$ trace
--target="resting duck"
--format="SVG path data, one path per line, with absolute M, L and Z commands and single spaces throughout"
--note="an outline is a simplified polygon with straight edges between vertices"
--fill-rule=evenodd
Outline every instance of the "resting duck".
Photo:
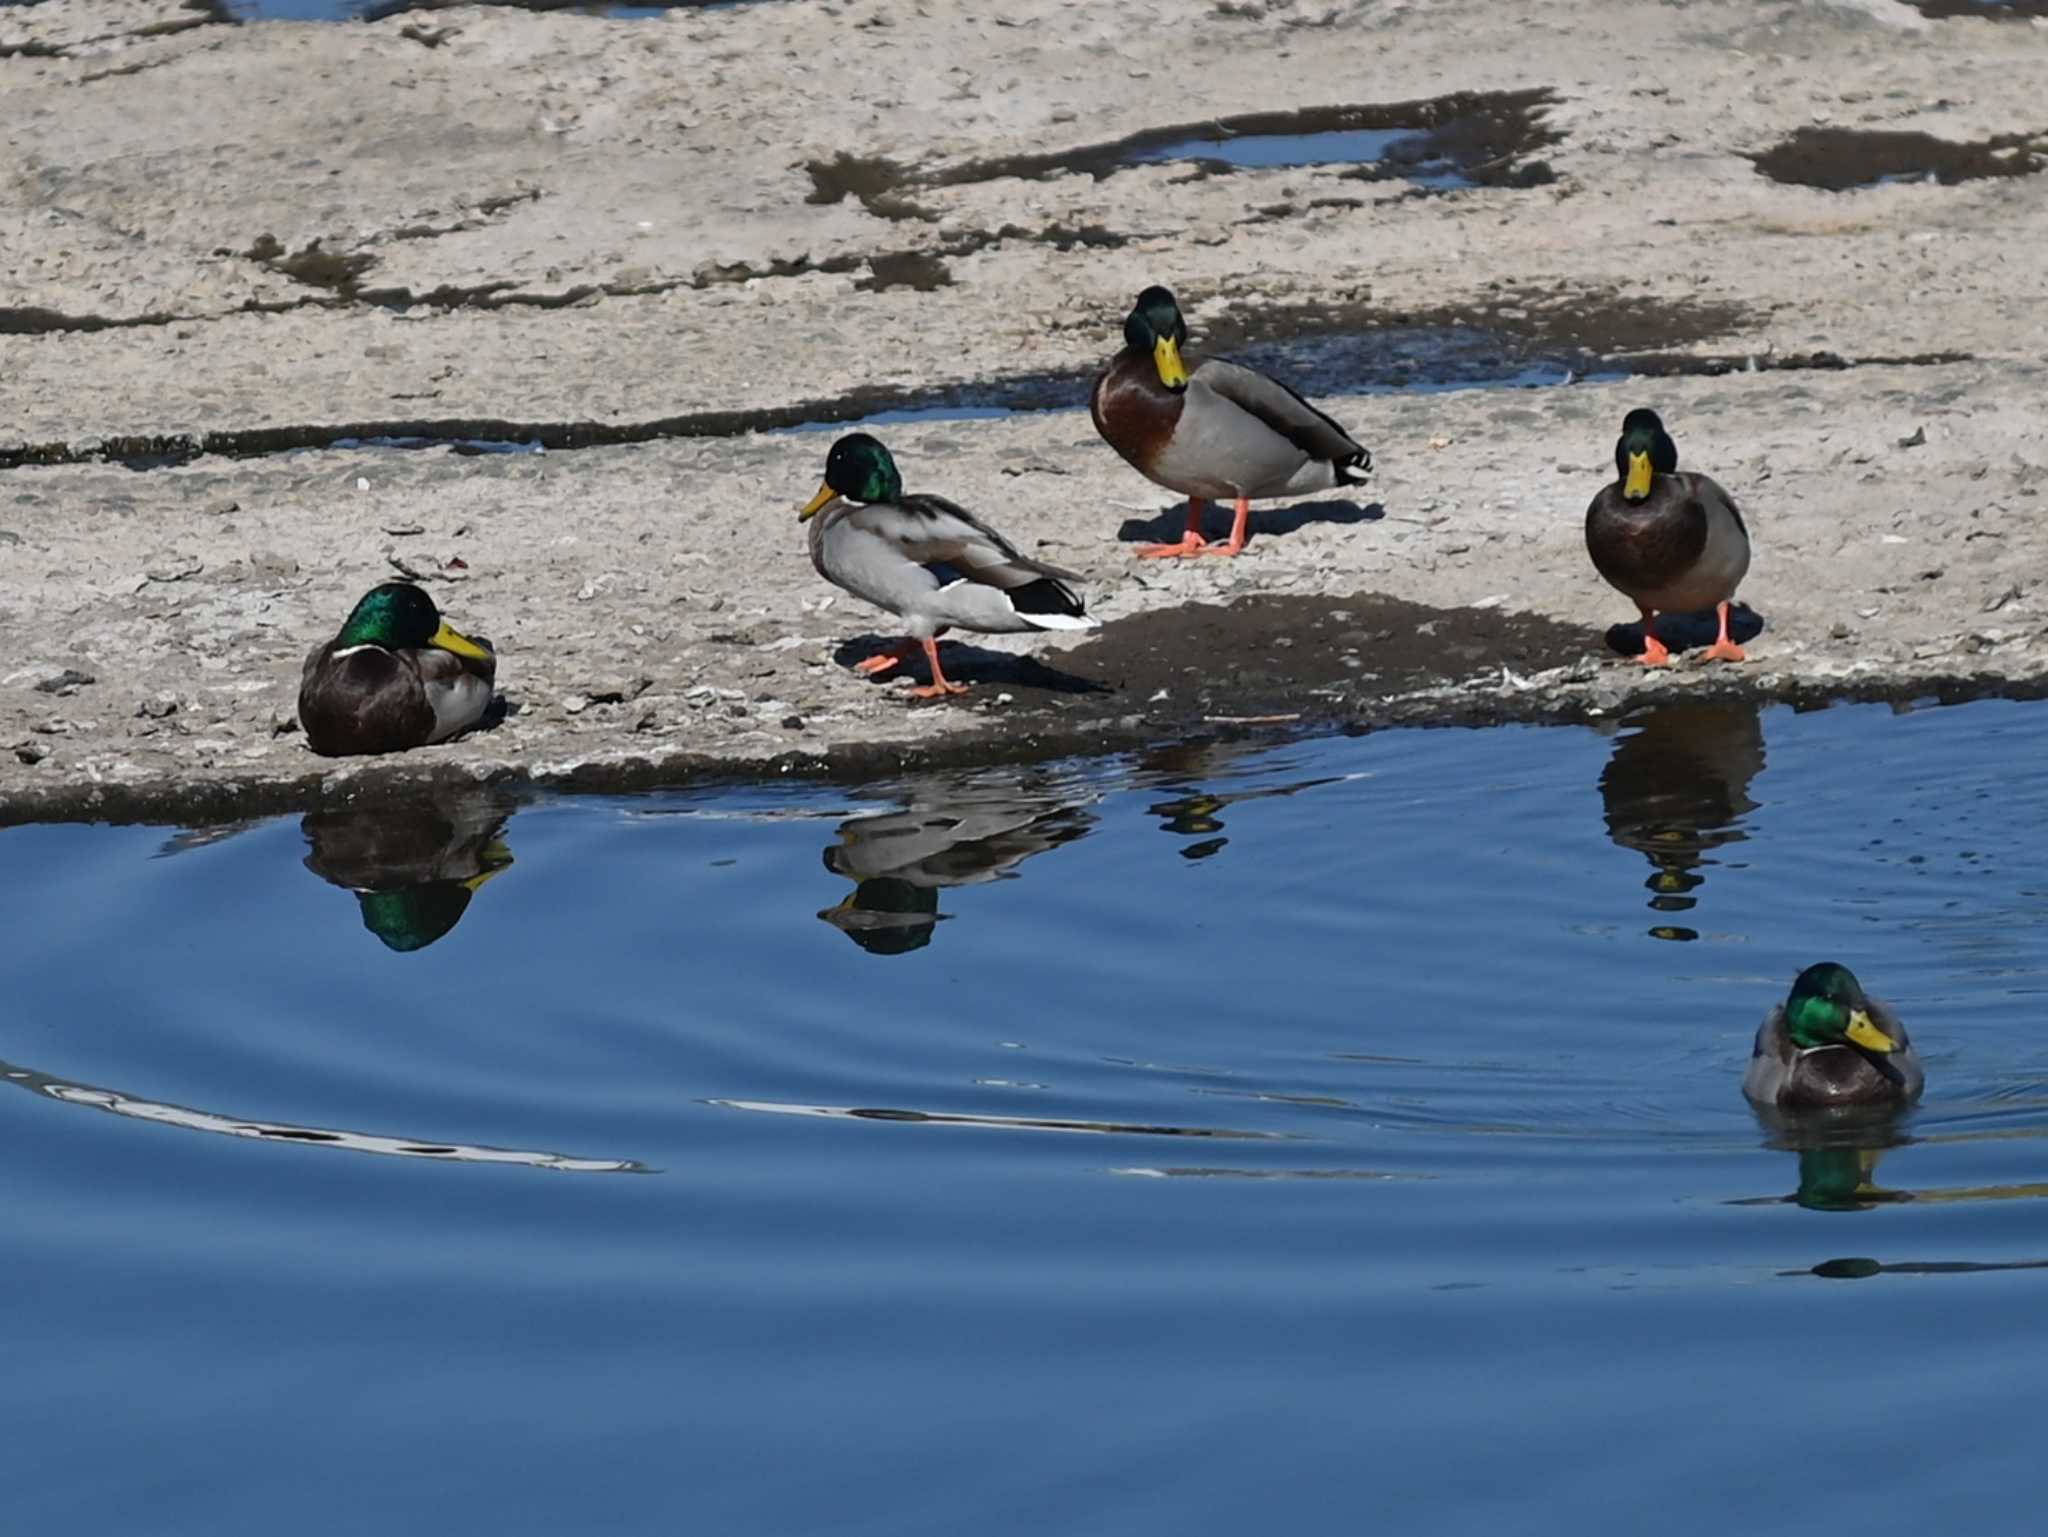
M 1224 359 L 1182 353 L 1188 330 L 1172 292 L 1154 285 L 1141 292 L 1124 326 L 1125 346 L 1094 385 L 1090 409 L 1098 432 L 1125 460 L 1151 480 L 1189 498 L 1185 536 L 1178 543 L 1144 546 L 1139 556 L 1237 555 L 1245 546 L 1251 500 L 1308 493 L 1361 482 L 1372 466 L 1371 455 L 1339 425 L 1284 384 L 1259 371 Z M 1228 542 L 1211 544 L 1200 534 L 1202 503 L 1213 499 L 1233 499 L 1236 515 Z
M 1793 1109 L 1816 1109 L 1853 1105 L 1908 1105 L 1921 1096 L 1925 1072 L 1901 1021 L 1889 1008 L 1867 997 L 1852 972 L 1832 962 L 1810 966 L 1798 975 L 1785 1002 L 1773 1007 L 1757 1033 L 1752 1057 L 1743 1080 L 1743 1094 L 1757 1104 Z
M 411 583 L 391 582 L 376 587 L 359 600 L 337 636 L 308 655 L 303 672 L 297 712 L 311 750 L 324 755 L 381 754 L 448 740 L 476 725 L 491 705 L 497 657 L 488 642 L 468 639 L 445 623 L 429 594 Z
M 1717 610 L 1718 640 L 1704 653 L 1711 659 L 1740 662 L 1747 656 L 1729 636 L 1730 603 L 1750 563 L 1750 542 L 1742 517 L 1726 490 L 1705 474 L 1679 472 L 1677 448 L 1655 411 L 1639 408 L 1626 415 L 1615 451 L 1617 479 L 1599 492 L 1586 510 L 1585 535 L 1589 555 L 1603 579 L 1634 601 L 1642 615 L 1645 645 L 1640 661 L 1650 667 L 1669 664 L 1670 652 L 1653 631 L 1655 613 Z
M 932 683 L 910 691 L 916 699 L 966 693 L 966 686 L 943 677 L 936 641 L 951 627 L 992 634 L 1096 628 L 1070 583 L 1081 580 L 1076 574 L 1023 555 L 1000 534 L 958 505 L 934 495 L 904 495 L 898 467 L 886 448 L 872 436 L 858 433 L 842 437 L 829 452 L 823 485 L 798 516 L 809 525 L 809 549 L 814 566 L 830 583 L 906 620 L 910 639 L 858 664 L 855 671 L 876 675 L 908 659 L 921 644 L 930 668 Z

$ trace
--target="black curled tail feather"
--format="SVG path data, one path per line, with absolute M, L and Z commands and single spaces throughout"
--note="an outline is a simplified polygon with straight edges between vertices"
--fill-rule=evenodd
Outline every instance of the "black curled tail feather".
M 1061 581 L 1050 577 L 1043 577 L 1018 587 L 1009 589 L 1006 595 L 1015 611 L 1022 615 L 1060 615 L 1073 618 L 1085 618 L 1085 609 L 1079 597 Z
M 1371 473 L 1373 466 L 1372 456 L 1369 450 L 1360 447 L 1356 455 L 1333 463 L 1337 485 L 1360 484 Z

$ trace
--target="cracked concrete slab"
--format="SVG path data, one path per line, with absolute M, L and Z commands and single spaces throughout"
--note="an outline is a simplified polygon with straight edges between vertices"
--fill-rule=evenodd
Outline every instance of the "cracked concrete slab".
M 1772 181 L 1754 160 L 1811 129 L 1868 130 L 2029 149 L 2048 72 L 2048 29 L 1928 20 L 1906 5 L 1580 1 L 1511 14 L 1486 3 L 1017 4 L 1002 8 L 765 4 L 633 23 L 473 8 L 365 25 L 250 24 L 152 32 L 176 7 L 49 0 L 3 14 L 27 50 L 0 57 L 6 195 L 0 207 L 0 463 L 182 438 L 236 448 L 322 443 L 351 426 L 487 423 L 655 441 L 541 456 L 328 449 L 138 471 L 96 462 L 0 469 L 0 804 L 13 816 L 214 790 L 228 801 L 437 774 L 601 778 L 910 753 L 1064 749 L 1248 716 L 1485 718 L 1621 708 L 1647 691 L 1736 686 L 1786 696 L 1943 683 L 2023 690 L 2048 674 L 2030 611 L 2043 440 L 2039 331 L 2048 176 L 1836 190 Z M 1400 327 L 1574 338 L 1637 381 L 1431 395 L 1377 394 L 1345 354 L 1312 385 L 1382 466 L 1356 505 L 1262 511 L 1246 558 L 1167 571 L 1132 563 L 1120 528 L 1156 525 L 1168 501 L 1100 446 L 1079 406 L 1137 288 L 1160 280 L 1180 290 L 1200 340 Z M 1107 632 L 1073 651 L 976 641 L 962 671 L 988 680 L 964 708 L 915 708 L 843 667 L 887 622 L 829 594 L 804 560 L 792 509 L 813 487 L 830 434 L 750 431 L 809 411 L 1021 378 L 1076 410 L 882 428 L 914 486 L 954 496 L 1088 577 Z M 1605 652 L 1599 632 L 1627 611 L 1586 565 L 1577 527 L 1627 405 L 1658 403 L 1691 463 L 1721 477 L 1751 515 L 1759 552 L 1746 593 L 1768 624 L 1737 684 L 1694 668 L 1647 680 Z M 503 642 L 514 714 L 495 732 L 400 763 L 338 768 L 309 756 L 288 725 L 298 661 L 363 588 L 401 568 L 429 576 L 454 616 Z M 1233 170 L 1161 163 L 1105 172 L 1093 147 L 1214 115 L 1541 89 L 1548 182 L 1435 193 L 1330 166 Z M 811 164 L 886 160 L 905 196 L 822 198 Z M 1176 689 L 1159 658 L 1213 630 L 1235 650 L 1189 659 Z M 1392 601 L 1424 606 L 1368 626 L 1327 618 Z M 1269 640 L 1244 617 L 1312 603 Z

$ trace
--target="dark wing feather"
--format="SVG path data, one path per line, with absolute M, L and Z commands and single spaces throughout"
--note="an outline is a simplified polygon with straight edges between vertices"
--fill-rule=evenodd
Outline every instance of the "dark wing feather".
M 323 755 L 370 754 L 404 750 L 424 743 L 435 726 L 435 715 L 425 696 L 418 671 L 403 652 L 396 654 L 378 647 L 361 647 L 337 659 L 332 641 L 310 656 L 302 680 L 298 712 L 310 749 Z

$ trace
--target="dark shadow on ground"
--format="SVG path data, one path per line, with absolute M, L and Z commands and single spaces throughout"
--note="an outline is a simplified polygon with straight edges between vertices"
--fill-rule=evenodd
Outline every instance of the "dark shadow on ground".
M 1326 500 L 1253 507 L 1248 529 L 1248 543 L 1262 536 L 1291 534 L 1310 524 L 1352 525 L 1382 520 L 1386 511 L 1381 503 L 1362 504 L 1349 501 Z M 1186 506 L 1184 502 L 1168 508 L 1152 519 L 1129 518 L 1117 530 L 1120 541 L 1139 543 L 1176 543 L 1186 531 Z M 1205 505 L 1202 529 L 1205 538 L 1220 541 L 1228 537 L 1233 517 L 1232 507 L 1225 502 Z
M 1718 639 L 1718 618 L 1713 610 L 1692 613 L 1659 613 L 1654 623 L 1657 636 L 1673 654 L 1711 646 Z M 1606 645 L 1616 653 L 1628 657 L 1640 656 L 1644 649 L 1643 624 L 1637 621 L 1611 625 L 1605 633 Z M 1764 631 L 1765 621 L 1746 604 L 1736 602 L 1730 611 L 1730 636 L 1738 644 L 1745 644 Z
M 949 638 L 940 642 L 941 663 L 950 682 L 1020 688 L 1060 694 L 1089 694 L 1109 692 L 1108 686 L 1098 681 L 1056 669 L 1030 655 L 1011 655 Z M 834 651 L 833 661 L 849 669 L 870 656 L 889 651 L 898 641 L 870 634 L 844 640 Z M 907 676 L 919 685 L 930 683 L 929 670 L 920 651 L 910 659 L 869 679 L 878 686 L 888 686 Z

